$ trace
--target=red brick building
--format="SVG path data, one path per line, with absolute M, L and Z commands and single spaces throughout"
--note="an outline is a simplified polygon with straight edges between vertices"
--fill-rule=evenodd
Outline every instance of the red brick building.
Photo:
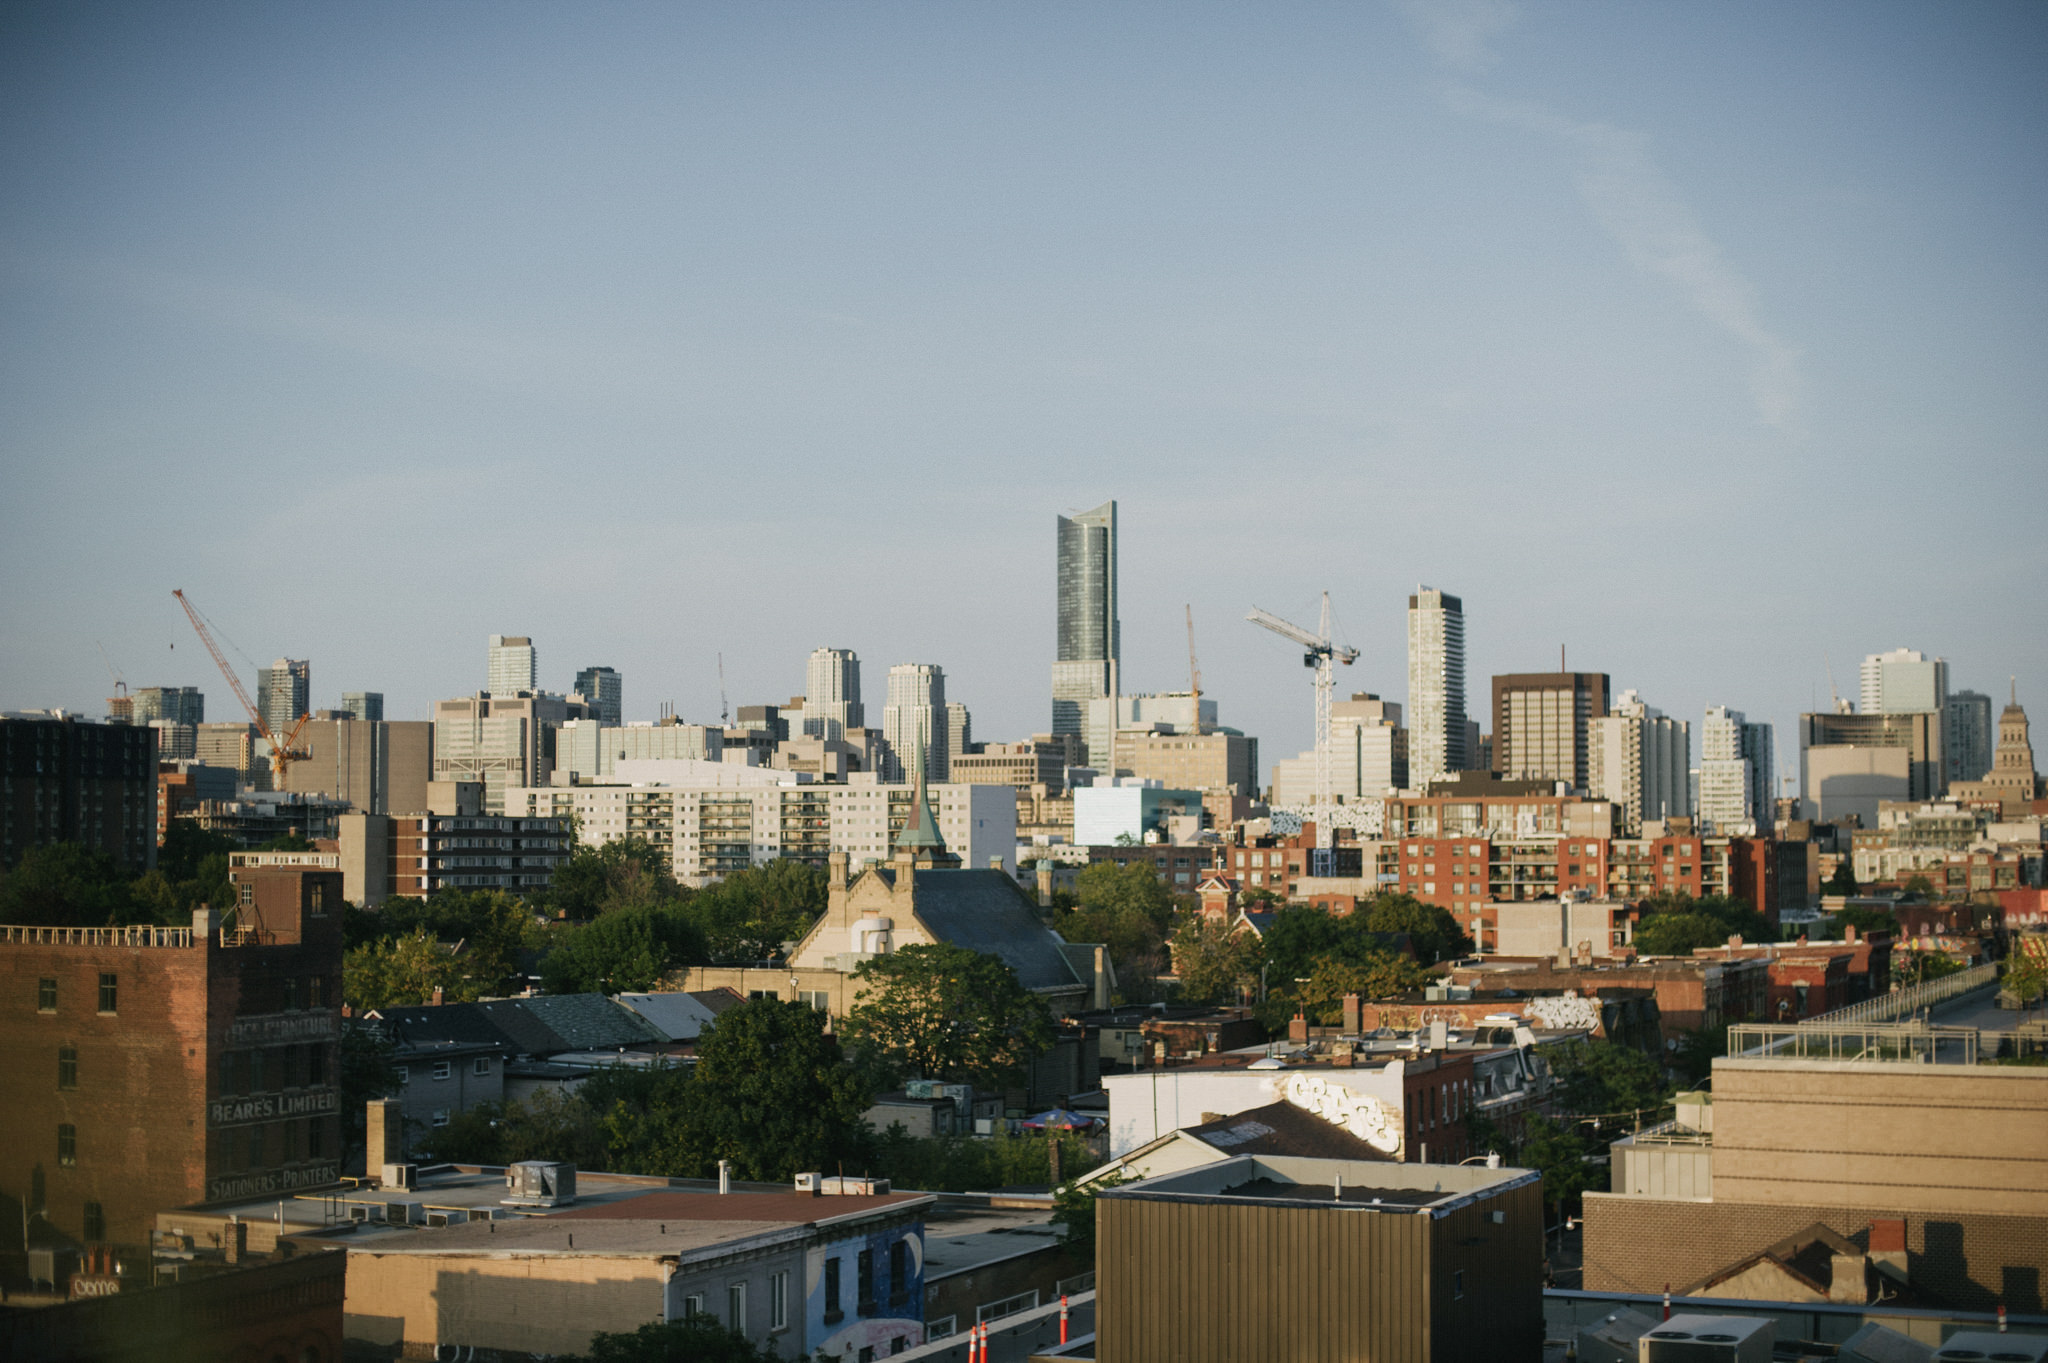
M 46 1209 L 31 1238 L 82 1244 L 144 1245 L 158 1209 L 330 1185 L 338 1178 L 338 1010 L 342 946 L 340 873 L 300 868 L 244 867 L 231 871 L 239 896 L 222 927 L 209 910 L 195 913 L 192 927 L 75 928 L 0 926 L 0 1091 L 8 1095 L 8 1141 L 0 1145 L 0 1195 Z

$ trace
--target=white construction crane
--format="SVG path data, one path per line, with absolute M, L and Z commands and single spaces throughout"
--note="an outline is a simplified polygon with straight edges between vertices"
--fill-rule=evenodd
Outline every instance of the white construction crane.
M 1331 637 L 1332 624 L 1329 592 L 1323 592 L 1319 628 L 1315 634 L 1255 606 L 1246 619 L 1304 647 L 1304 665 L 1315 669 L 1315 739 L 1316 785 L 1314 811 L 1317 848 L 1332 847 L 1334 838 L 1332 810 L 1334 806 L 1331 736 L 1331 720 L 1334 683 L 1334 666 L 1337 661 L 1349 666 L 1360 656 L 1357 649 L 1334 644 Z

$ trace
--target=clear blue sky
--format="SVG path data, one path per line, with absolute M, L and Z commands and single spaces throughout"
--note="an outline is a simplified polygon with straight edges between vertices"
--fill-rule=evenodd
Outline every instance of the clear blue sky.
M 1404 596 L 1422 581 L 1466 598 L 1473 710 L 1496 672 L 1554 668 L 1559 650 L 1682 718 L 1724 703 L 1785 726 L 1869 652 L 1906 645 L 1950 658 L 1954 682 L 2047 707 L 2048 9 L 2038 4 L 204 5 L 10 4 L 0 11 L 0 707 L 102 707 L 101 642 L 132 684 L 200 684 L 217 719 L 233 705 L 169 594 L 182 585 L 251 658 L 311 657 L 316 705 L 375 688 L 399 718 L 482 684 L 486 634 L 534 635 L 549 687 L 591 662 L 624 671 L 629 716 L 716 714 L 720 651 L 735 704 L 786 698 L 814 645 L 856 647 L 876 706 L 891 662 L 937 661 L 987 739 L 1046 727 L 1056 513 L 1120 500 L 1125 678 L 1131 690 L 1185 685 L 1184 604 L 1193 603 L 1206 687 L 1273 760 L 1309 741 L 1310 689 L 1293 648 L 1241 621 L 1253 603 L 1309 622 L 1325 586 L 1361 659 L 1344 682 L 1405 699 Z

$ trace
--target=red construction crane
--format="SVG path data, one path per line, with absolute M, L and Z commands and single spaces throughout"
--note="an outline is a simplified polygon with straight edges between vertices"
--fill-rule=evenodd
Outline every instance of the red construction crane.
M 298 716 L 289 732 L 281 741 L 271 730 L 257 706 L 252 703 L 238 677 L 217 646 L 198 613 L 180 589 L 174 589 L 173 593 L 245 710 L 269 746 L 274 790 L 286 790 L 286 772 L 291 762 L 308 758 L 311 753 L 293 746 L 310 717 L 309 713 Z

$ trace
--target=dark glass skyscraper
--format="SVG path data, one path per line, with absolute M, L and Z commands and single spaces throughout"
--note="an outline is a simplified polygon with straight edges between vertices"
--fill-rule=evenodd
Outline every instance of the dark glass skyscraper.
M 1120 657 L 1120 629 L 1117 612 L 1117 503 L 1111 501 L 1078 516 L 1057 518 L 1057 649 L 1052 678 L 1053 704 L 1052 733 L 1080 736 L 1086 753 L 1083 759 L 1100 770 L 1111 761 Z

